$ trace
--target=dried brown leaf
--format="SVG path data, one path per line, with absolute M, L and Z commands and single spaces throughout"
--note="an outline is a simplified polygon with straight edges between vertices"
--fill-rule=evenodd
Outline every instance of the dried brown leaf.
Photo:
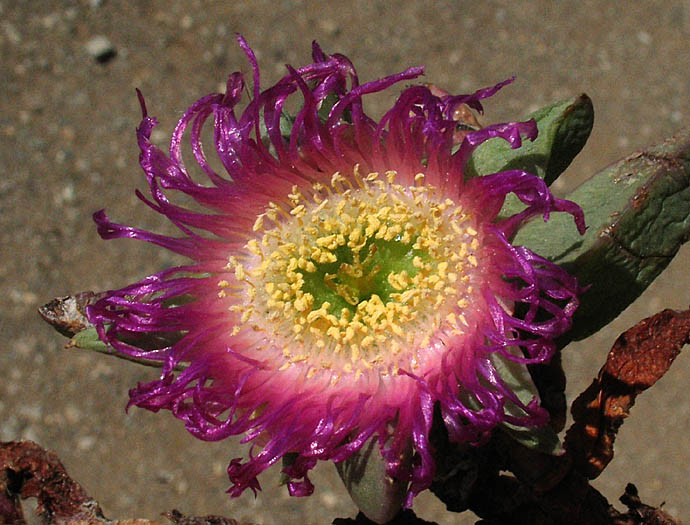
M 679 312 L 667 309 L 649 318 L 643 320 L 620 336 L 613 346 L 597 378 L 572 404 L 574 423 L 566 434 L 565 446 L 575 461 L 576 468 L 590 479 L 596 478 L 613 458 L 613 446 L 616 434 L 633 405 L 638 394 L 655 384 L 667 371 L 683 346 L 690 341 L 690 310 Z
M 0 514 L 0 521 L 22 523 L 23 517 L 19 500 L 33 497 L 37 498 L 37 514 L 44 523 L 54 523 L 80 521 L 92 523 L 103 521 L 103 515 L 99 505 L 89 497 L 81 486 L 70 478 L 56 455 L 45 450 L 35 443 L 30 441 L 0 442 L 0 494 L 4 495 L 8 504 L 8 519 Z M 9 508 L 9 503 L 13 504 L 15 508 Z
M 628 512 L 621 514 L 617 514 L 613 516 L 613 525 L 679 525 L 681 523 L 661 509 L 652 507 L 641 502 L 637 489 L 631 482 L 626 486 L 625 493 L 620 497 L 620 501 L 628 507 Z
M 0 442 L 0 525 L 11 524 L 15 525 L 25 523 L 21 504 L 21 500 L 29 498 L 37 498 L 37 514 L 43 524 L 58 525 L 106 524 L 111 525 L 162 525 L 162 522 L 143 519 L 109 520 L 105 518 L 98 503 L 89 497 L 81 486 L 70 478 L 57 456 L 31 441 Z M 186 516 L 175 509 L 162 515 L 177 525 L 252 525 L 248 523 L 240 523 L 233 519 L 210 515 L 197 517 Z
M 71 337 L 87 328 L 89 323 L 85 315 L 85 310 L 87 306 L 94 303 L 106 294 L 87 291 L 70 296 L 66 296 L 55 298 L 38 309 L 39 313 L 43 318 L 47 322 L 63 335 L 67 337 Z

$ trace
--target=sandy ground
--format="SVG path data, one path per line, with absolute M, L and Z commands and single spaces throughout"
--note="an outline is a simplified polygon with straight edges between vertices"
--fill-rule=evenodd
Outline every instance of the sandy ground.
M 215 513 L 260 523 L 329 523 L 333 517 L 354 515 L 355 510 L 331 465 L 319 465 L 313 477 L 318 490 L 308 499 L 293 499 L 277 483 L 277 468 L 261 478 L 264 490 L 256 499 L 249 493 L 233 501 L 225 494 L 227 461 L 245 452 L 238 440 L 209 444 L 194 440 L 173 417 L 135 409 L 125 414 L 128 387 L 153 377 L 156 372 L 104 356 L 61 350 L 65 341 L 39 320 L 35 308 L 57 295 L 122 286 L 174 262 L 169 254 L 137 242 L 99 240 L 90 213 L 103 207 L 118 221 L 165 232 L 164 222 L 138 204 L 133 191 L 146 185 L 138 166 L 134 129 L 140 117 L 134 87 L 145 93 L 151 113 L 160 117 L 162 131 L 153 137 L 162 143 L 182 111 L 199 96 L 221 89 L 228 72 L 249 69 L 232 35 L 242 32 L 257 52 L 266 85 L 283 74 L 285 63 L 300 65 L 309 60 L 311 39 L 317 39 L 327 51 L 344 53 L 353 60 L 364 80 L 396 72 L 410 65 L 426 65 L 426 79 L 452 92 L 469 92 L 516 74 L 519 80 L 488 103 L 486 122 L 516 119 L 549 102 L 586 91 L 594 101 L 597 115 L 590 143 L 556 188 L 561 191 L 629 152 L 669 136 L 690 120 L 690 3 L 677 1 L 481 2 L 247 2 L 68 0 L 0 1 L 0 219 L 0 440 L 33 439 L 58 453 L 70 471 L 103 506 L 109 517 L 154 517 L 173 507 L 192 514 Z M 688 477 L 690 418 L 687 392 L 689 355 L 687 351 L 654 389 L 641 397 L 619 436 L 615 461 L 595 484 L 613 502 L 629 480 L 637 483 L 644 501 L 656 505 L 665 501 L 668 512 L 689 520 Z M 618 332 L 664 307 L 682 308 L 690 304 L 690 246 L 686 246 L 661 278 L 607 330 L 565 351 L 570 397 L 589 384 Z M 473 523 L 473 517 L 450 515 L 429 494 L 419 498 L 415 507 L 420 516 L 443 523 Z M 96 36 L 108 38 L 117 55 L 103 65 L 93 58 Z M 379 96 L 369 110 L 379 115 L 392 100 Z

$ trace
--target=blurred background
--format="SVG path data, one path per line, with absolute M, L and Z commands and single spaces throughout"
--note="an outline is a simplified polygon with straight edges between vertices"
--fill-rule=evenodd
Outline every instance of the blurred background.
M 363 82 L 416 65 L 426 65 L 425 80 L 454 93 L 467 93 L 517 74 L 517 81 L 487 102 L 483 123 L 515 120 L 550 102 L 585 92 L 595 101 L 595 128 L 584 151 L 554 187 L 561 193 L 622 156 L 673 134 L 690 120 L 690 3 L 686 1 L 471 2 L 267 1 L 129 0 L 0 0 L 0 282 L 0 440 L 32 439 L 57 453 L 68 469 L 111 518 L 140 517 L 154 519 L 174 507 L 191 514 L 216 514 L 264 524 L 295 523 L 326 524 L 336 517 L 355 516 L 356 510 L 330 464 L 319 465 L 312 478 L 317 490 L 309 499 L 290 498 L 279 485 L 277 467 L 260 478 L 264 491 L 255 499 L 250 492 L 232 501 L 224 492 L 228 485 L 225 469 L 230 459 L 247 453 L 237 439 L 218 443 L 197 442 L 171 415 L 124 409 L 129 387 L 156 376 L 156 371 L 100 355 L 61 349 L 66 341 L 38 318 L 36 308 L 54 297 L 82 291 L 120 287 L 178 261 L 161 250 L 134 241 L 101 241 L 91 220 L 93 211 L 105 207 L 113 220 L 163 232 L 167 226 L 135 198 L 134 188 L 146 189 L 134 133 L 140 114 L 134 88 L 143 90 L 150 112 L 162 121 L 153 138 L 162 145 L 182 112 L 200 96 L 223 89 L 228 73 L 250 69 L 233 36 L 242 32 L 256 52 L 266 87 L 283 75 L 285 62 L 297 66 L 310 62 L 311 39 L 317 39 L 326 52 L 342 52 L 353 60 Z M 674 516 L 689 520 L 688 479 L 690 418 L 687 390 L 690 358 L 686 350 L 655 388 L 641 396 L 617 439 L 615 459 L 595 484 L 614 504 L 629 480 L 637 484 L 644 502 L 665 507 Z M 658 281 L 606 330 L 565 350 L 569 400 L 586 387 L 598 371 L 618 333 L 663 308 L 687 308 L 690 303 L 690 246 L 685 247 Z M 428 492 L 415 501 L 418 516 L 441 523 L 474 523 L 474 517 L 451 515 Z M 378 116 L 392 103 L 393 91 L 373 99 L 368 112 Z

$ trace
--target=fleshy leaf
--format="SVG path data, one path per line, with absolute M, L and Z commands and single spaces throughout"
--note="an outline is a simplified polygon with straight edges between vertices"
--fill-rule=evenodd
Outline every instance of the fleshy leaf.
M 591 100 L 585 93 L 576 97 L 555 103 L 538 110 L 527 118 L 535 118 L 539 132 L 535 141 L 525 141 L 519 149 L 512 149 L 504 139 L 496 138 L 486 141 L 474 151 L 465 171 L 467 177 L 486 175 L 506 170 L 519 169 L 535 174 L 542 178 L 550 185 L 567 167 L 582 148 L 587 140 L 592 128 L 594 117 L 594 112 Z
M 377 439 L 373 437 L 358 451 L 348 459 L 336 464 L 337 471 L 356 505 L 369 519 L 377 523 L 385 523 L 391 520 L 401 509 L 407 492 L 407 483 L 392 479 L 386 472 L 386 462 L 381 454 Z
M 500 377 L 518 397 L 522 403 L 526 405 L 539 396 L 537 389 L 525 365 L 507 359 L 498 354 L 493 354 L 492 360 Z M 507 423 L 502 423 L 501 426 L 506 433 L 524 446 L 547 454 L 558 455 L 563 452 L 559 437 L 551 425 L 544 425 L 540 427 L 520 427 Z M 505 409 L 508 414 L 518 417 L 523 415 L 522 410 L 512 403 L 507 403 Z
M 118 352 L 114 352 L 112 348 L 99 339 L 96 327 L 90 326 L 74 335 L 66 346 L 66 348 L 76 348 L 98 352 L 129 361 L 138 364 L 158 368 L 163 367 L 163 362 L 155 360 L 148 359 L 129 356 Z M 163 340 L 158 334 L 147 334 L 146 338 L 139 338 L 134 342 L 140 346 L 143 342 L 149 345 L 154 344 L 161 346 Z M 173 368 L 178 371 L 185 369 L 187 365 L 181 364 Z
M 74 335 L 70 340 L 69 346 L 94 351 L 101 353 L 110 353 L 111 351 L 108 346 L 100 340 L 96 328 L 92 326 L 90 326 Z
M 577 276 L 581 285 L 591 287 L 580 297 L 581 303 L 574 318 L 574 326 L 562 343 L 587 337 L 607 324 L 642 293 L 670 262 L 682 244 L 690 239 L 690 129 L 685 129 L 667 141 L 621 160 L 594 176 L 566 197 L 582 206 L 589 230 L 581 237 L 571 220 L 563 214 L 553 214 L 547 225 L 542 221 L 535 221 L 525 226 L 516 236 L 514 244 L 527 246 Z

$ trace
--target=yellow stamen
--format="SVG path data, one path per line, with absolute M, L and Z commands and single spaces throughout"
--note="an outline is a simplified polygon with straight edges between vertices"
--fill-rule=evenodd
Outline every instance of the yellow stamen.
M 425 348 L 469 325 L 463 312 L 469 305 L 473 293 L 470 276 L 479 263 L 481 236 L 462 206 L 428 184 L 424 173 L 414 174 L 412 187 L 403 185 L 405 178 L 394 172 L 360 174 L 358 165 L 351 174 L 333 173 L 329 183 L 313 183 L 311 188 L 293 186 L 285 198 L 267 204 L 252 226 L 256 235 L 247 241 L 244 252 L 228 258 L 228 279 L 218 281 L 218 297 L 233 296 L 230 312 L 237 312 L 231 334 L 240 334 L 240 324 L 265 335 L 265 348 L 285 348 L 279 370 L 287 370 L 295 364 L 308 380 L 324 370 L 333 385 L 350 374 L 356 380 L 372 370 L 384 376 L 397 374 L 398 369 L 416 369 L 423 361 Z M 406 254 L 398 260 L 392 253 Z

